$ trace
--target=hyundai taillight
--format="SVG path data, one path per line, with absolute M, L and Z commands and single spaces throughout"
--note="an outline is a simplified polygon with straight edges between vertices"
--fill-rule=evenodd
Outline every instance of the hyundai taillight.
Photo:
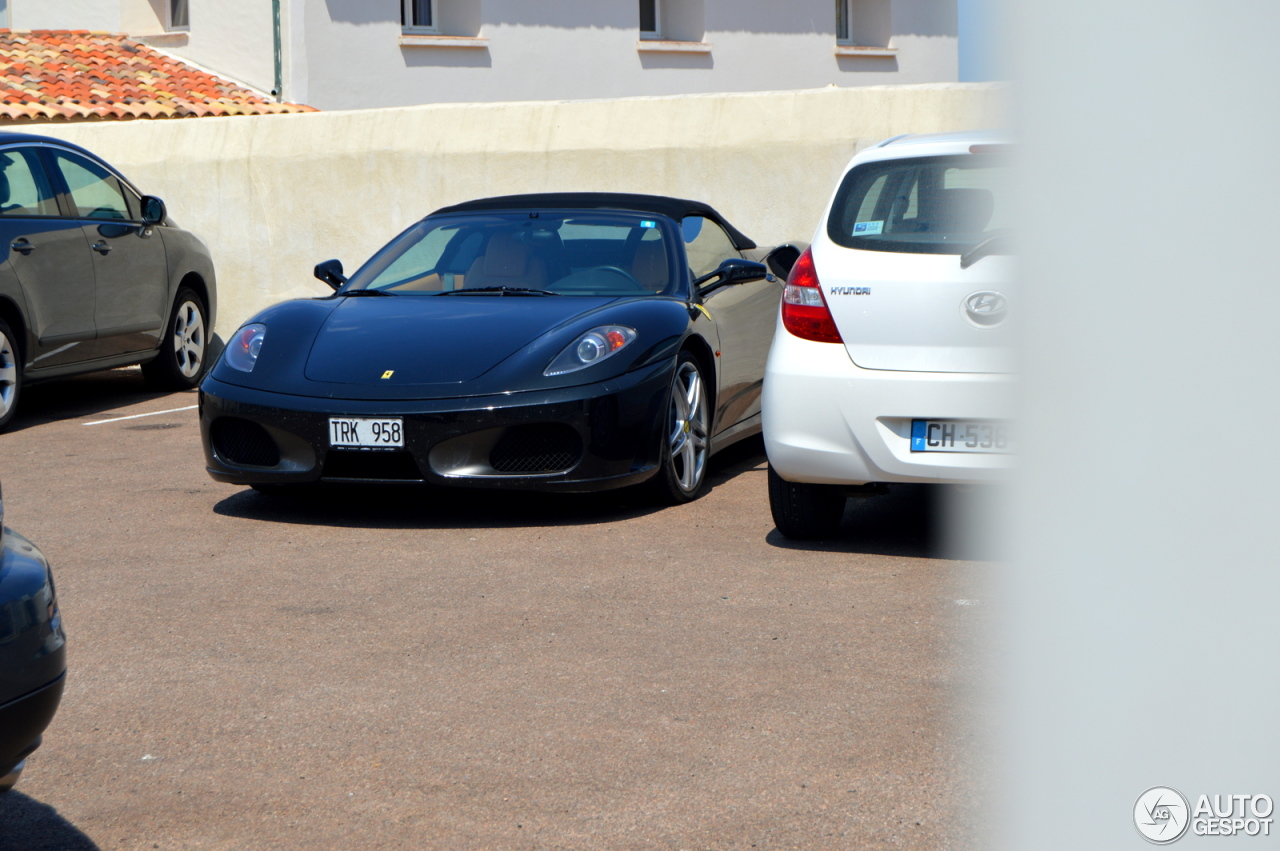
M 784 326 L 790 333 L 800 338 L 819 342 L 842 343 L 842 339 L 823 295 L 810 249 L 806 249 L 794 265 L 788 277 L 781 304 L 781 313 Z

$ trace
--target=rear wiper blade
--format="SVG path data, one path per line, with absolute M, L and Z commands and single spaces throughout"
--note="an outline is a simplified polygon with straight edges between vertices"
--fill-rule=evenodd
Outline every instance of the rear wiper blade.
M 997 232 L 978 243 L 972 248 L 961 256 L 960 265 L 962 269 L 967 268 L 985 257 L 995 253 L 1000 253 L 999 249 L 1007 249 L 1012 236 L 1009 232 Z
M 494 286 L 487 287 L 467 288 L 444 291 L 436 294 L 445 296 L 452 295 L 466 295 L 480 293 L 495 293 L 499 295 L 547 295 L 558 296 L 560 293 L 538 289 L 518 287 Z
M 394 296 L 398 293 L 383 290 L 363 289 L 358 289 L 340 293 L 341 296 L 349 297 L 368 296 Z

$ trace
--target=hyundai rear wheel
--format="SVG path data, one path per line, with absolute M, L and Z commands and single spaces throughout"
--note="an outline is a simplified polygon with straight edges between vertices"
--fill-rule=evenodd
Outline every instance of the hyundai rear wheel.
M 839 530 L 846 503 L 846 496 L 841 486 L 786 481 L 770 466 L 768 470 L 768 487 L 771 512 L 777 529 L 784 537 L 801 540 L 825 538 L 835 535 Z

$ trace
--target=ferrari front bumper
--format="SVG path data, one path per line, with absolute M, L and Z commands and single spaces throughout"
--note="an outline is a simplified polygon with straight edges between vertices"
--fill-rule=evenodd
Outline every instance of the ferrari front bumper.
M 294 396 L 256 390 L 205 378 L 200 391 L 200 422 L 207 469 L 214 480 L 238 484 L 287 484 L 319 481 L 390 482 L 557 491 L 591 491 L 631 485 L 650 477 L 659 466 L 662 416 L 670 383 L 671 364 L 663 364 L 592 385 L 480 397 L 387 402 Z M 329 417 L 402 418 L 404 448 L 388 449 L 330 448 Z

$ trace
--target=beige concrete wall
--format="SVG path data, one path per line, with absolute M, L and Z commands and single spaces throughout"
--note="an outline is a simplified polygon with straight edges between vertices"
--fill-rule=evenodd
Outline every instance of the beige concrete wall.
M 255 311 L 284 298 L 325 294 L 328 289 L 310 275 L 315 262 L 337 256 L 352 270 L 397 232 L 438 207 L 478 197 L 536 191 L 627 191 L 676 195 L 709 201 L 759 244 L 810 238 L 839 173 L 854 151 L 895 134 L 990 127 L 1003 124 L 1006 90 L 986 84 L 929 85 L 595 101 L 431 106 L 279 116 L 43 125 L 31 129 L 81 144 L 115 164 L 144 191 L 164 198 L 174 218 L 209 244 L 217 267 L 221 308 L 218 329 L 224 336 Z

